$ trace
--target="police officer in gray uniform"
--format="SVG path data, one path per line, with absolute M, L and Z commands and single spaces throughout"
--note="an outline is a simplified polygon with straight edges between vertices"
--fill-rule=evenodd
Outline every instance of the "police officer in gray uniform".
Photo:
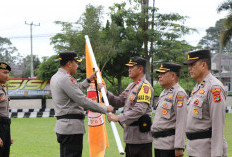
M 185 143 L 185 137 L 186 139 L 185 131 L 186 127 L 187 109 L 187 101 L 188 97 L 184 89 L 178 84 L 181 67 L 180 65 L 172 63 L 162 63 L 160 69 L 156 70 L 157 73 L 159 73 L 159 83 L 164 89 L 160 95 L 158 101 L 156 105 L 155 117 L 153 121 L 152 128 L 152 135 L 154 139 L 155 157 L 181 157 L 184 155 Z
M 7 64 L 3 62 L 0 62 L 0 157 L 9 157 L 10 151 L 10 146 L 13 142 L 13 140 L 11 140 L 10 129 L 10 124 L 11 122 L 9 118 L 9 100 L 10 100 L 5 89 L 3 85 L 5 84 L 9 76 L 9 72 L 11 71 L 11 67 Z
M 82 157 L 83 139 L 83 134 L 85 133 L 84 122 L 84 108 L 92 111 L 101 113 L 105 114 L 113 111 L 113 107 L 111 106 L 106 107 L 93 101 L 85 96 L 82 91 L 88 87 L 91 81 L 95 79 L 95 72 L 90 77 L 86 79 L 81 83 L 77 84 L 76 80 L 72 77 L 76 72 L 78 66 L 77 62 L 81 62 L 81 59 L 78 58 L 75 52 L 64 52 L 59 54 L 60 66 L 57 73 L 52 76 L 50 84 L 55 111 L 55 115 L 57 118 L 56 126 L 55 127 L 55 131 L 57 134 L 57 140 L 60 144 L 60 157 Z
M 187 156 L 204 157 L 222 157 L 227 156 L 227 145 L 224 136 L 225 115 L 226 99 L 226 92 L 222 83 L 212 75 L 210 71 L 211 67 L 211 58 L 209 50 L 200 50 L 196 51 L 188 52 L 188 60 L 183 64 L 187 64 L 192 79 L 198 81 L 192 91 L 188 104 L 187 126 L 186 135 L 188 139 L 187 152 Z
M 113 114 L 108 114 L 108 120 L 111 121 L 118 122 L 123 126 L 124 130 L 124 141 L 126 144 L 125 153 L 126 151 L 126 157 L 152 157 L 152 138 L 150 130 L 151 124 L 151 119 L 153 99 L 154 91 L 150 84 L 145 78 L 146 60 L 140 57 L 132 57 L 127 65 L 129 68 L 129 77 L 134 81 L 129 84 L 125 91 L 118 96 L 114 96 L 111 92 L 108 91 L 107 94 L 110 104 L 115 107 L 124 107 L 124 112 L 117 116 Z

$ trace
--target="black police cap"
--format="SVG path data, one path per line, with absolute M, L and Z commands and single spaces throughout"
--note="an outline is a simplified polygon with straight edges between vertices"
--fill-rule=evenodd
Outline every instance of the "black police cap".
M 183 63 L 186 65 L 191 64 L 201 59 L 210 58 L 211 58 L 210 51 L 211 50 L 198 50 L 196 51 L 192 51 L 188 53 L 188 60 L 185 62 Z
M 181 65 L 173 63 L 162 63 L 160 68 L 155 71 L 158 73 L 165 73 L 170 71 L 175 72 L 180 72 L 181 68 Z
M 70 51 L 66 51 L 64 52 L 59 53 L 59 58 L 60 62 L 66 62 L 76 60 L 74 61 L 80 62 L 83 60 L 76 56 L 78 55 L 74 52 Z
M 0 62 L 0 69 L 3 69 L 11 71 L 11 67 L 7 64 L 3 62 Z
M 140 57 L 131 57 L 129 63 L 125 65 L 127 66 L 129 66 L 142 65 L 144 67 L 146 67 L 146 60 Z

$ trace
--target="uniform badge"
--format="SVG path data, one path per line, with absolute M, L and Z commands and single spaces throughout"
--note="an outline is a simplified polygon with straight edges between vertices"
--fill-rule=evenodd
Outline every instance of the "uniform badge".
M 77 85 L 77 83 L 75 79 L 74 78 L 70 78 L 71 82 L 75 85 Z
M 168 98 L 171 99 L 173 98 L 173 95 L 169 95 Z
M 130 100 L 133 100 L 133 96 L 130 96 Z
M 182 95 L 178 95 L 176 96 L 177 100 L 177 107 L 182 107 L 183 106 L 184 96 Z
M 151 96 L 151 92 L 149 84 L 143 83 L 141 88 L 138 94 L 137 101 L 138 102 L 144 102 L 150 104 Z
M 143 86 L 144 92 L 145 93 L 147 94 L 148 93 L 150 88 L 148 87 L 150 86 L 145 86 L 147 85 Z
M 206 92 L 204 90 L 200 90 L 199 92 L 200 94 L 204 94 Z
M 1 97 L 0 99 L 1 101 L 5 101 L 6 100 L 5 97 Z
M 168 108 L 168 104 L 166 103 L 164 104 L 163 105 L 164 108 Z
M 193 109 L 193 113 L 194 115 L 198 115 L 199 111 L 198 113 L 198 109 L 194 108 L 196 109 Z
M 162 112 L 163 115 L 165 115 L 169 112 L 165 109 L 163 109 Z
M 0 66 L 1 68 L 6 69 L 7 65 L 2 63 Z
M 194 102 L 195 105 L 198 105 L 199 103 L 199 99 L 196 99 Z
M 216 89 L 212 89 L 211 92 L 213 94 L 214 98 L 214 102 L 221 102 L 221 97 L 220 92 L 221 94 L 221 89 L 219 88 L 214 88 Z

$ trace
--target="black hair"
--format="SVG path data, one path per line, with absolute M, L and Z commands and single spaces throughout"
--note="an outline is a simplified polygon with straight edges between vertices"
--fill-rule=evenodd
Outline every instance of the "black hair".
M 207 66 L 208 66 L 208 70 L 211 70 L 211 58 L 203 58 L 205 59 L 201 59 L 198 61 L 205 62 L 206 62 Z

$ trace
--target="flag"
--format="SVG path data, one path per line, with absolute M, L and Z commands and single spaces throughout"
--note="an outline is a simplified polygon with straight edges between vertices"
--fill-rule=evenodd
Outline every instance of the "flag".
M 108 143 L 108 139 L 106 130 L 105 121 L 105 117 L 103 114 L 89 111 L 88 114 L 88 139 L 89 145 L 90 157 L 104 157 L 106 148 L 110 147 L 109 146 Z M 96 87 L 94 82 L 91 82 L 89 87 L 87 90 L 87 97 L 97 102 L 100 101 L 100 102 L 103 106 L 104 104 L 105 103 L 101 102 L 102 98 L 102 96 L 100 92 L 99 91 L 99 96 L 96 90 Z M 88 77 L 92 74 L 94 66 L 90 55 L 88 46 L 86 43 L 86 73 L 87 77 Z M 99 98 L 99 100 L 98 101 L 98 96 Z

